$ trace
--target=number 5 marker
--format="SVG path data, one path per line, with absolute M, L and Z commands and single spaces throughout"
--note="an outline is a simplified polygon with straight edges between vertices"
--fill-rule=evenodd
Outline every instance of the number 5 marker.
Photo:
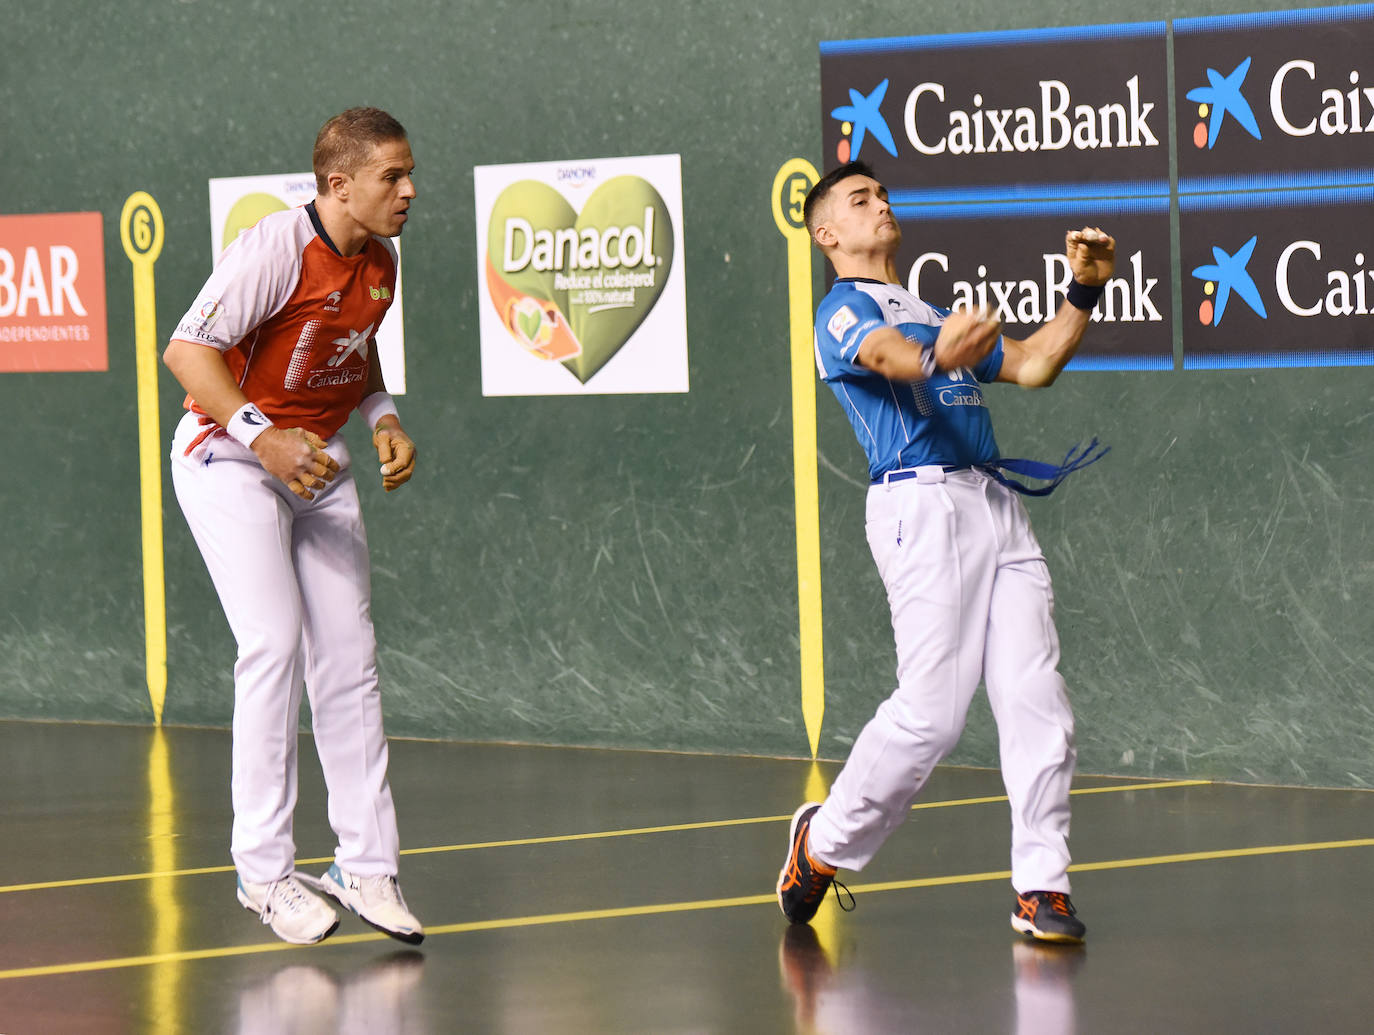
M 807 193 L 820 177 L 813 166 L 802 158 L 792 158 L 781 166 L 773 182 L 772 200 L 775 223 L 787 242 L 795 504 L 802 711 L 813 760 L 817 756 L 824 709 L 823 641 L 817 458 L 815 367 L 813 354 L 811 241 L 803 219 L 803 203 Z

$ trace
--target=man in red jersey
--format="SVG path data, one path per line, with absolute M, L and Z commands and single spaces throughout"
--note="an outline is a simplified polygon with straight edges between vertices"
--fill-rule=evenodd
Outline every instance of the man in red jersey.
M 328 120 L 317 135 L 313 158 L 318 196 L 305 207 L 269 215 L 239 236 L 226 251 L 164 351 L 163 360 L 187 392 L 187 412 L 174 435 L 172 472 L 176 495 L 211 575 L 238 646 L 233 731 L 231 852 L 238 875 L 238 899 L 285 941 L 308 944 L 325 938 L 340 922 L 336 912 L 302 883 L 324 890 L 376 928 L 412 944 L 424 938 L 422 926 L 406 905 L 397 882 L 399 840 L 389 783 L 370 604 L 368 547 L 342 427 L 356 408 L 371 428 L 386 490 L 404 485 L 414 471 L 415 449 L 384 386 L 374 336 L 396 290 L 397 253 L 390 239 L 401 233 L 414 197 L 413 161 L 404 128 L 385 111 L 356 107 Z M 310 695 L 316 746 L 328 789 L 328 817 L 338 839 L 334 863 L 321 880 L 295 873 L 292 822 L 297 790 L 297 729 L 302 686 Z

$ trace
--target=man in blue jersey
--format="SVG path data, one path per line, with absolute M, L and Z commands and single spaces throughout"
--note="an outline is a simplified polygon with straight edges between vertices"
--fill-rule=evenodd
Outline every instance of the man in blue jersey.
M 863 729 L 824 803 L 807 802 L 793 817 L 788 855 L 776 885 L 781 909 L 793 924 L 811 920 L 840 867 L 860 871 L 901 821 L 936 764 L 955 747 L 981 677 L 998 727 L 1002 772 L 1012 811 L 1012 880 L 1017 900 L 1011 926 L 1037 939 L 1077 943 L 1086 933 L 1069 898 L 1069 790 L 1075 762 L 1073 718 L 1061 675 L 1049 572 L 1018 495 L 998 467 L 1000 456 L 979 382 L 1000 381 L 1038 388 L 1051 384 L 1075 352 L 1114 265 L 1115 241 L 1097 228 L 1067 233 L 1066 250 L 1074 281 L 1056 315 L 1022 342 L 1001 335 L 999 320 L 984 310 L 949 312 L 904 290 L 895 269 L 901 233 L 883 187 L 863 162 L 853 162 L 826 174 L 809 193 L 803 210 L 811 237 L 833 266 L 838 279 L 816 313 L 816 355 L 819 371 L 839 399 L 869 459 L 866 533 L 890 602 L 899 685 Z

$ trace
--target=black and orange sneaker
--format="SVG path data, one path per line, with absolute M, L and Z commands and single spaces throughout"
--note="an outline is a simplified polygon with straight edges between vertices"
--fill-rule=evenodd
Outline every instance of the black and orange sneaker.
M 811 818 L 821 806 L 816 802 L 808 802 L 798 809 L 792 819 L 789 838 L 789 853 L 778 878 L 777 891 L 781 910 L 790 922 L 796 924 L 807 924 L 816 913 L 836 875 L 836 869 L 819 862 L 810 856 L 807 847 Z
M 1065 943 L 1082 943 L 1086 930 L 1084 923 L 1078 919 L 1069 895 L 1063 892 L 1041 891 L 1032 891 L 1023 894 L 1017 893 L 1016 910 L 1011 916 L 1011 924 L 1014 929 L 1038 940 Z

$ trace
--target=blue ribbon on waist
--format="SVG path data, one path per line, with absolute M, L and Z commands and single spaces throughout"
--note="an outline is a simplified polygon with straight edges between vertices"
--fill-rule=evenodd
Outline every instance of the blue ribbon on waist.
M 1008 488 L 1023 495 L 1040 497 L 1049 495 L 1071 474 L 1099 460 L 1110 451 L 1110 446 L 1100 445 L 1096 436 L 1083 448 L 1076 444 L 1070 448 L 1063 461 L 1057 465 L 1045 462 L 1019 458 L 998 459 L 987 464 L 977 465 L 979 469 Z M 1032 487 L 1004 475 L 1003 471 L 1046 482 L 1044 486 Z

